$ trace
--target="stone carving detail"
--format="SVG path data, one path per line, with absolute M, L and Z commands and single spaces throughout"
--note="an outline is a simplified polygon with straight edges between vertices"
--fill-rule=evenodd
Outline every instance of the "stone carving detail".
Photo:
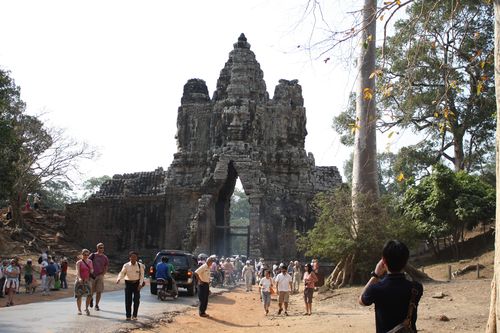
M 224 255 L 231 254 L 228 240 L 229 204 L 238 176 L 250 201 L 249 252 L 252 257 L 264 256 L 268 258 L 283 259 L 296 257 L 295 230 L 306 231 L 315 223 L 308 205 L 316 193 L 331 189 L 342 182 L 337 167 L 316 167 L 312 153 L 307 154 L 304 148 L 306 129 L 306 112 L 301 87 L 297 80 L 280 80 L 274 91 L 273 99 L 269 98 L 261 69 L 243 33 L 234 46 L 224 67 L 221 71 L 213 97 L 209 97 L 206 83 L 200 79 L 191 79 L 185 84 L 177 119 L 177 135 L 178 150 L 167 172 L 162 170 L 115 176 L 101 187 L 100 191 L 84 203 L 67 206 L 67 233 L 87 243 L 107 242 L 107 251 L 116 253 L 133 248 L 149 252 L 163 247 Z

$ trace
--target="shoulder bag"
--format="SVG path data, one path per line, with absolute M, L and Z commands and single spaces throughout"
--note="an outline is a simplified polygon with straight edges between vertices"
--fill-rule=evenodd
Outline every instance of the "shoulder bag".
M 96 277 L 94 273 L 92 272 L 90 267 L 83 258 L 82 261 L 82 262 L 86 264 L 85 265 L 89 268 L 89 275 L 91 279 L 96 279 Z
M 412 319 L 414 310 L 416 310 L 416 297 L 418 293 L 417 289 L 413 286 L 411 292 L 411 297 L 409 305 L 408 310 L 407 316 L 404 321 L 386 333 L 415 333 L 415 332 L 412 327 Z

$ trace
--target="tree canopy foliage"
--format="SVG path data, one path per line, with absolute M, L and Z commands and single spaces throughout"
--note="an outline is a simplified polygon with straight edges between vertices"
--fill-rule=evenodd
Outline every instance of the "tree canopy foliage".
M 401 170 L 407 178 L 413 177 L 420 178 L 428 174 L 429 167 L 438 162 L 449 161 L 455 170 L 482 171 L 490 164 L 496 123 L 495 114 L 496 109 L 493 76 L 493 13 L 491 4 L 484 1 L 465 0 L 455 2 L 414 0 L 407 8 L 407 16 L 395 23 L 393 35 L 386 38 L 384 46 L 379 48 L 378 69 L 372 74 L 377 77 L 379 106 L 377 127 L 390 137 L 402 129 L 408 128 L 420 136 L 421 142 L 406 149 L 404 159 L 410 158 L 418 169 L 404 170 L 401 162 Z M 352 98 L 348 108 L 334 120 L 334 127 L 341 135 L 341 143 L 351 144 L 357 121 L 354 116 Z
M 111 177 L 107 175 L 103 175 L 105 176 L 97 177 L 92 177 L 83 182 L 82 186 L 84 191 L 83 195 L 81 199 L 81 200 L 85 200 L 93 194 L 95 194 L 100 188 L 102 184 L 111 179 Z
M 390 197 L 382 197 L 380 201 L 372 201 L 369 196 L 360 196 L 359 201 L 362 205 L 359 214 L 365 214 L 361 218 L 368 223 L 356 224 L 354 219 L 352 207 L 352 198 L 349 187 L 344 186 L 330 192 L 320 193 L 315 197 L 313 206 L 315 211 L 317 220 L 313 228 L 304 234 L 298 235 L 298 247 L 305 255 L 323 258 L 337 263 L 350 254 L 354 254 L 353 265 L 357 273 L 368 272 L 380 257 L 381 245 L 391 238 L 397 238 L 411 246 L 419 241 L 414 236 L 413 230 L 415 226 L 412 222 L 403 220 L 398 212 L 390 208 L 393 204 Z M 372 213 L 377 210 L 377 214 Z
M 495 189 L 490 185 L 482 181 L 479 176 L 468 174 L 462 171 L 456 173 L 441 164 L 437 164 L 433 168 L 432 174 L 410 188 L 404 193 L 401 203 L 401 209 L 405 217 L 416 225 L 415 236 L 425 239 L 436 249 L 435 244 L 439 238 L 451 235 L 455 248 L 455 253 L 459 257 L 459 243 L 463 236 L 463 230 L 472 228 L 481 222 L 488 222 L 495 217 Z
M 379 78 L 382 94 L 380 101 L 382 110 L 381 119 L 381 126 L 387 131 L 396 126 L 413 130 L 427 136 L 428 147 L 436 158 L 444 158 L 452 163 L 456 171 L 461 170 L 473 171 L 484 162 L 484 157 L 494 143 L 495 119 L 495 95 L 493 77 L 493 13 L 492 6 L 482 1 L 471 0 L 430 2 L 421 0 L 413 2 L 407 11 L 408 18 L 397 21 L 394 26 L 395 35 L 388 37 L 379 62 L 383 72 Z M 422 17 L 423 12 L 433 14 Z
M 16 132 L 15 123 L 17 119 L 24 110 L 25 106 L 24 102 L 20 98 L 20 89 L 6 71 L 0 69 L 0 157 L 0 200 L 8 199 L 16 178 L 14 164 L 19 157 L 18 143 L 16 140 Z
M 11 77 L 9 72 L 0 69 L 0 129 L 0 150 L 2 157 L 0 164 L 0 199 L 10 199 L 13 209 L 13 217 L 18 225 L 22 224 L 22 216 L 20 212 L 21 204 L 29 193 L 40 192 L 47 186 L 45 190 L 49 191 L 57 184 L 72 183 L 72 172 L 78 172 L 78 162 L 82 159 L 95 157 L 95 151 L 85 144 L 70 138 L 66 137 L 63 130 L 47 127 L 40 118 L 26 113 L 26 106 L 20 96 L 20 89 Z

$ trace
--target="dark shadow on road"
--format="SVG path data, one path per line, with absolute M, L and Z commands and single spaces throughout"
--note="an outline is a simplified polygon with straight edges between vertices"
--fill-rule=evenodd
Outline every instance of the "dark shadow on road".
M 120 315 L 124 315 L 125 317 L 125 313 L 123 312 L 114 311 L 104 310 L 101 309 L 99 312 L 100 313 L 108 313 Z M 99 315 L 98 317 L 100 317 Z
M 225 304 L 230 305 L 235 303 L 235 300 L 230 299 L 223 295 L 217 295 L 210 299 L 209 303 L 220 304 Z
M 223 325 L 234 327 L 249 328 L 259 327 L 272 326 L 274 327 L 274 325 L 261 325 L 263 324 L 257 325 L 243 325 L 230 322 L 229 322 L 225 320 L 219 319 L 213 317 L 209 317 L 206 319 L 214 321 Z

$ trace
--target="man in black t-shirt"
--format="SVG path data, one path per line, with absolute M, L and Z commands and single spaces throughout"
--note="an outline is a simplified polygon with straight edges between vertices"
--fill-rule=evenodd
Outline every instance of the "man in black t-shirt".
M 376 333 L 385 333 L 404 321 L 407 317 L 409 305 L 413 288 L 417 291 L 415 298 L 415 304 L 418 308 L 418 303 L 423 293 L 423 286 L 417 282 L 411 282 L 407 280 L 403 272 L 409 257 L 409 251 L 406 245 L 396 240 L 391 240 L 386 243 L 382 252 L 382 258 L 377 264 L 375 270 L 371 272 L 372 276 L 366 285 L 359 299 L 359 304 L 367 306 L 375 303 L 376 329 Z M 417 309 L 415 308 L 413 312 L 411 323 L 412 329 L 416 332 Z M 387 272 L 387 274 L 383 279 L 382 276 Z

